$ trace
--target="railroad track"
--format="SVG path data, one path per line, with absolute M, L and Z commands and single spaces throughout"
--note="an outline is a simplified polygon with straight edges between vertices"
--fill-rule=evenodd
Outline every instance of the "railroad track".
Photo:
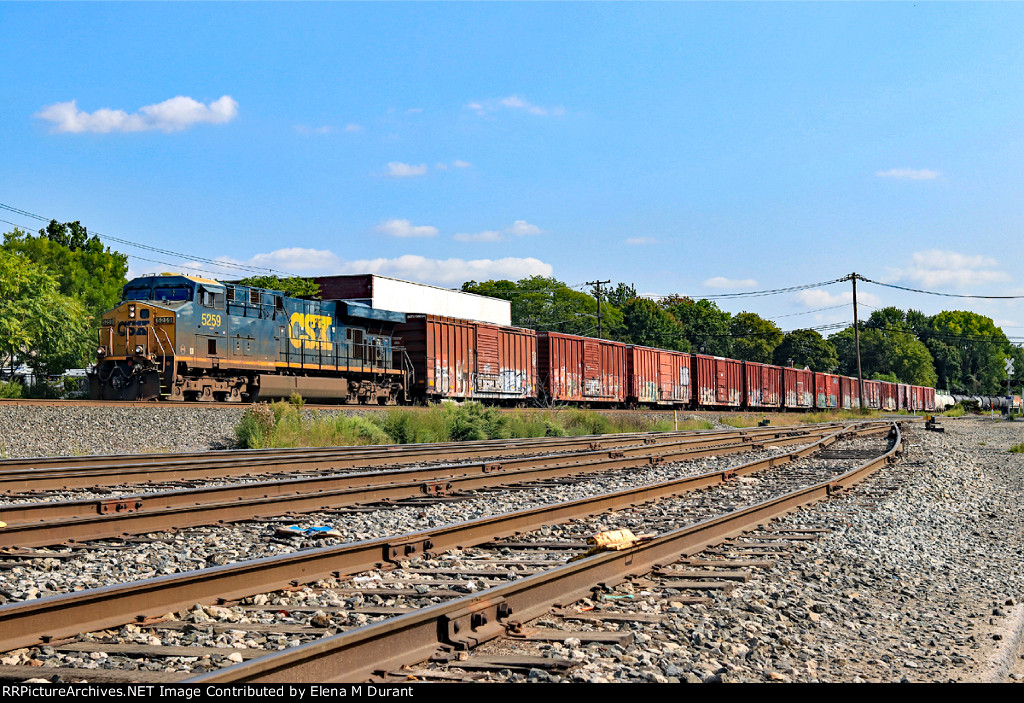
M 563 478 L 589 473 L 642 468 L 654 464 L 738 453 L 759 449 L 805 443 L 836 431 L 830 426 L 798 431 L 689 437 L 621 448 L 578 451 L 571 454 L 544 454 L 487 461 L 278 480 L 78 500 L 19 503 L 0 507 L 0 521 L 8 523 L 0 532 L 0 548 L 35 547 L 74 543 L 197 526 L 335 509 L 357 505 L 422 497 L 435 498 L 519 483 Z
M 803 487 L 792 491 L 792 481 L 756 506 L 737 507 L 735 491 L 749 485 L 741 478 L 762 470 L 781 477 L 780 465 L 797 464 L 839 441 L 841 432 L 833 433 L 805 449 L 716 472 L 428 530 L 276 557 L 0 607 L 0 648 L 43 646 L 62 651 L 120 657 L 131 649 L 145 658 L 214 657 L 197 668 L 222 666 L 219 657 L 245 660 L 256 652 L 248 645 L 243 653 L 222 649 L 218 656 L 201 647 L 183 653 L 153 644 L 152 628 L 165 627 L 162 633 L 205 630 L 205 624 L 175 619 L 154 622 L 169 612 L 191 613 L 198 603 L 233 603 L 245 598 L 246 607 L 262 612 L 295 607 L 285 596 L 259 596 L 279 588 L 294 592 L 304 584 L 321 582 L 315 589 L 339 599 L 337 588 L 354 590 L 357 580 L 344 585 L 347 577 L 383 579 L 421 564 L 420 581 L 411 588 L 421 598 L 417 610 L 392 618 L 394 606 L 343 608 L 359 624 L 381 618 L 383 623 L 322 639 L 324 628 L 313 620 L 339 625 L 329 612 L 307 617 L 304 623 L 267 623 L 254 629 L 301 646 L 208 674 L 206 680 L 354 681 L 379 676 L 424 659 L 442 647 L 454 651 L 522 627 L 553 602 L 568 603 L 604 582 L 605 587 L 657 564 L 668 564 L 682 555 L 695 553 L 713 542 L 734 538 L 775 515 L 839 490 L 892 457 L 899 449 L 897 430 L 891 448 L 868 462 L 862 462 L 863 450 L 843 458 L 827 455 L 813 463 L 825 468 L 801 470 Z M 655 537 L 616 554 L 599 554 L 565 565 L 565 556 L 582 552 L 581 537 L 596 527 L 591 523 L 552 541 L 552 526 L 614 510 L 617 523 L 627 508 L 714 485 L 726 498 L 724 515 L 699 517 L 699 500 L 667 512 L 654 503 L 653 519 L 636 517 L 637 525 L 657 525 Z M 465 585 L 466 564 L 446 573 L 434 564 L 434 557 L 467 562 L 472 545 L 490 545 L 501 537 L 510 538 L 495 547 L 507 570 L 525 578 L 466 597 L 441 597 L 446 581 Z M 89 680 L 180 681 L 185 674 L 160 671 L 105 669 L 99 673 L 54 671 L 61 676 L 100 676 Z M 148 642 L 116 647 L 81 633 L 112 627 Z M 13 665 L 0 669 L 0 677 L 17 678 L 27 671 Z M 504 577 L 489 566 L 489 576 L 476 576 L 484 587 Z M 239 632 L 228 623 L 210 623 L 210 633 Z M 523 537 L 530 530 L 541 530 L 540 537 Z M 856 471 L 845 470 L 851 463 L 864 464 Z M 532 549 L 533 557 L 521 559 L 524 549 Z M 160 644 L 175 638 L 163 634 Z M 458 556 L 442 557 L 448 549 Z M 400 633 L 402 644 L 390 639 Z M 462 596 L 456 588 L 447 595 Z
M 179 481 L 203 481 L 244 476 L 307 472 L 330 472 L 378 467 L 394 467 L 427 462 L 434 463 L 471 460 L 482 457 L 504 457 L 541 453 L 589 451 L 643 445 L 653 446 L 684 440 L 716 442 L 744 439 L 753 442 L 762 437 L 774 437 L 803 432 L 816 427 L 840 427 L 840 422 L 794 428 L 765 428 L 636 434 L 632 433 L 565 438 L 546 438 L 409 445 L 252 450 L 189 453 L 39 458 L 0 460 L 0 495 L 5 494 L 10 498 L 49 491 Z

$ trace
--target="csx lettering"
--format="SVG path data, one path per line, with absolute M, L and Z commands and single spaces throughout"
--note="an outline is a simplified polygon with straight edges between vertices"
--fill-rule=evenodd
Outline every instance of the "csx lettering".
M 203 313 L 201 317 L 201 324 L 204 326 L 208 326 L 219 327 L 221 324 L 221 316 L 216 314 L 208 313 Z
M 297 313 L 292 314 L 289 319 L 289 336 L 293 347 L 299 349 L 304 346 L 308 349 L 321 349 L 327 351 L 332 349 L 328 334 L 331 326 L 331 316 Z

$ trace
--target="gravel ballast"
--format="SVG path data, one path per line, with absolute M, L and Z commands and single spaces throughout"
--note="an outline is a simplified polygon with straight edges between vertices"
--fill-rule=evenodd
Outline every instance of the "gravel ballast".
M 714 594 L 711 604 L 679 607 L 674 595 L 626 584 L 615 590 L 639 610 L 666 616 L 661 627 L 636 626 L 632 644 L 609 646 L 568 641 L 534 646 L 536 653 L 572 659 L 580 665 L 565 674 L 510 674 L 497 680 L 639 681 L 695 682 L 742 681 L 979 681 L 1024 678 L 1018 647 L 1024 616 L 1024 455 L 1009 453 L 1009 448 L 1024 441 L 1024 425 L 985 418 L 943 419 L 944 433 L 926 432 L 919 423 L 907 429 L 908 448 L 904 460 L 879 472 L 867 488 L 789 516 L 780 526 L 829 530 L 768 569 L 753 569 L 753 578 L 727 593 Z M 164 408 L 68 408 L 0 408 L 0 427 L 7 456 L 79 454 L 162 450 L 199 450 L 227 444 L 242 409 Z M 129 578 L 179 569 L 179 561 L 146 557 Z M 203 616 L 231 622 L 230 608 L 218 608 Z M 245 558 L 250 550 L 237 544 L 227 560 Z M 356 536 L 375 531 L 364 523 L 354 530 Z M 36 583 L 43 596 L 56 584 Z M 109 580 L 101 571 L 90 586 Z M 160 436 L 174 446 L 144 440 Z M 198 548 L 196 566 L 204 565 Z

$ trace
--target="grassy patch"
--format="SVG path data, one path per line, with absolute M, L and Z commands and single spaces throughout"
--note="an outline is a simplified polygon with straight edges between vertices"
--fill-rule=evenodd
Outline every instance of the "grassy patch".
M 941 416 L 950 417 L 960 417 L 964 415 L 966 411 L 963 405 L 958 403 L 952 407 L 943 412 Z
M 1013 453 L 1024 453 L 1024 443 L 1020 443 L 1011 447 L 1009 451 Z
M 421 411 L 400 408 L 369 416 L 359 416 L 328 412 L 304 411 L 301 402 L 294 400 L 255 405 L 247 409 L 235 430 L 237 445 L 246 448 L 267 448 L 313 446 L 343 446 L 377 444 L 403 444 L 536 437 L 577 436 L 629 432 L 665 432 L 675 429 L 672 419 L 651 420 L 638 415 L 605 416 L 597 412 L 578 409 L 519 410 L 507 413 L 476 403 L 453 404 L 447 403 Z M 679 422 L 679 431 L 711 429 L 712 423 L 692 419 Z

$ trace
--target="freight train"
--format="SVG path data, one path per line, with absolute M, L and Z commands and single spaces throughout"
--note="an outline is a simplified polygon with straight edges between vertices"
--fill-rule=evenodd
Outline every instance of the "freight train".
M 276 291 L 188 276 L 164 274 L 133 279 L 124 286 L 121 304 L 104 314 L 99 332 L 96 366 L 89 372 L 90 394 L 94 399 L 144 400 L 149 399 L 253 402 L 301 394 L 304 398 L 379 405 L 450 400 L 475 400 L 499 404 L 568 403 L 601 407 L 657 407 L 765 410 L 853 409 L 859 407 L 860 392 L 857 379 L 828 373 L 631 345 L 619 342 L 422 314 L 409 314 L 380 309 L 352 301 L 293 298 Z M 864 407 L 883 410 L 934 411 L 937 399 L 933 388 L 878 381 L 863 381 Z

